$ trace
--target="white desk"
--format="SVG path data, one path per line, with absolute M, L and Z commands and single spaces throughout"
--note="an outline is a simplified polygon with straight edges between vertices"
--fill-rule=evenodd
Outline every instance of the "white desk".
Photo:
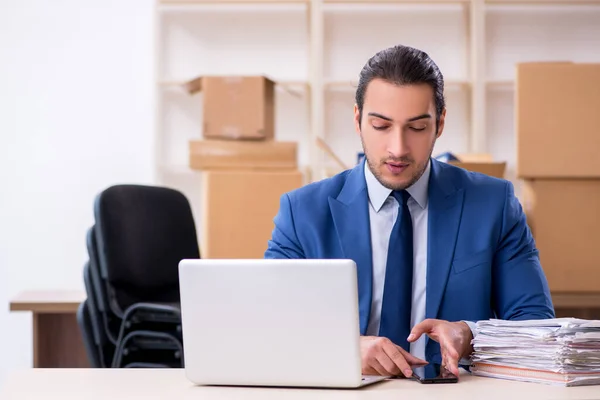
M 5 381 L 5 385 L 0 391 L 0 400 L 40 400 L 44 399 L 77 400 L 113 400 L 148 399 L 207 400 L 218 399 L 251 400 L 271 400 L 275 399 L 294 400 L 400 400 L 404 399 L 419 400 L 459 400 L 482 399 L 486 400 L 499 399 L 506 400 L 533 399 L 600 399 L 600 386 L 566 388 L 469 376 L 462 376 L 459 384 L 424 385 L 412 380 L 395 380 L 383 382 L 357 390 L 292 389 L 268 388 L 196 387 L 187 380 L 182 370 L 128 369 L 30 369 L 11 373 Z

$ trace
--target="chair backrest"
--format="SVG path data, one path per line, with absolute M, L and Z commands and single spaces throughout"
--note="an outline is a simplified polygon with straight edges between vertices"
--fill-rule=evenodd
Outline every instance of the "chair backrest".
M 91 227 L 87 232 L 86 241 L 88 251 L 89 259 L 87 267 L 87 273 L 84 272 L 84 280 L 88 297 L 93 299 L 94 304 L 99 323 L 105 338 L 113 344 L 115 344 L 118 336 L 121 315 L 113 312 L 112 308 L 117 308 L 118 312 L 120 310 L 117 306 L 111 307 L 109 303 L 108 286 L 105 280 L 102 279 L 101 275 L 97 249 L 96 234 L 95 228 Z
M 87 282 L 86 286 L 88 297 L 94 296 L 96 308 L 101 312 L 105 312 L 108 306 L 108 300 L 106 299 L 105 286 L 102 282 L 97 251 L 97 246 L 95 228 L 91 227 L 88 231 L 86 237 L 86 245 L 88 252 L 89 260 L 88 264 L 89 274 L 89 284 L 91 288 L 87 289 Z M 85 273 L 84 275 L 84 282 L 85 280 Z
M 87 357 L 91 368 L 99 368 L 103 367 L 100 359 L 101 355 L 101 351 L 96 342 L 94 330 L 89 308 L 89 305 L 85 299 L 79 306 L 76 314 L 77 322 L 81 332 Z
M 115 350 L 115 333 L 112 334 L 113 338 L 111 340 L 107 319 L 107 312 L 100 310 L 98 299 L 99 297 L 93 277 L 93 269 L 98 267 L 93 264 L 92 256 L 84 267 L 83 275 L 84 279 L 84 284 L 87 296 L 86 300 L 86 316 L 93 339 L 98 352 L 98 368 L 104 368 L 108 367 L 108 362 L 112 357 Z
M 188 200 L 181 192 L 167 188 L 137 185 L 115 185 L 98 194 L 94 205 L 96 246 L 101 279 L 106 281 L 109 287 L 108 296 L 108 304 L 118 308 L 117 313 L 138 302 L 179 303 L 178 263 L 185 258 L 200 258 L 197 236 L 193 215 Z

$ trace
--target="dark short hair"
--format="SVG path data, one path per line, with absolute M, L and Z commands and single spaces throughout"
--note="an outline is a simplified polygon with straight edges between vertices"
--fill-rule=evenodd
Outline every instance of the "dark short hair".
M 438 127 L 440 115 L 445 107 L 444 90 L 444 81 L 443 76 L 435 62 L 423 51 L 407 46 L 397 45 L 378 52 L 368 60 L 360 72 L 358 86 L 356 92 L 355 99 L 359 112 L 360 120 L 362 120 L 362 114 L 366 90 L 369 83 L 374 79 L 378 78 L 397 85 L 428 84 L 433 90 L 436 109 L 436 132 Z

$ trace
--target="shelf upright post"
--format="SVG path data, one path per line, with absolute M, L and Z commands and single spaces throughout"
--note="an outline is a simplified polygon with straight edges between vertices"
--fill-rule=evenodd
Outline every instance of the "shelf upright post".
M 486 55 L 485 40 L 485 0 L 471 0 L 469 29 L 470 55 L 471 104 L 469 148 L 469 152 L 487 152 L 486 137 L 486 80 L 485 59 Z
M 316 138 L 324 138 L 324 128 L 325 124 L 324 115 L 325 102 L 324 95 L 324 44 L 325 40 L 324 33 L 324 21 L 323 0 L 310 0 L 308 6 L 310 10 L 309 17 L 310 30 L 309 31 L 309 94 L 308 98 L 310 103 L 309 108 L 310 127 L 309 144 L 310 180 L 313 181 L 319 180 L 322 176 L 323 172 L 322 158 L 316 143 Z

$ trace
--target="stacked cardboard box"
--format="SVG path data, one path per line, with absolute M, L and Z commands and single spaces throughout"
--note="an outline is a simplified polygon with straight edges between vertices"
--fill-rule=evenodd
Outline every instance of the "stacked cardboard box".
M 435 157 L 437 160 L 451 164 L 469 171 L 475 172 L 498 178 L 504 178 L 506 167 L 506 162 L 502 162 L 494 161 L 491 153 L 459 153 L 445 152 Z
M 452 164 L 467 170 L 480 173 L 494 177 L 499 178 L 504 178 L 505 174 L 506 166 L 506 162 L 482 161 L 474 161 L 470 162 L 464 161 L 460 161 L 458 162 L 449 162 Z
M 450 161 L 450 163 L 467 170 L 484 174 L 498 178 L 505 178 L 506 162 L 502 161 L 494 161 L 492 155 L 488 153 L 465 153 L 456 155 L 458 161 Z
M 201 222 L 201 249 L 203 258 L 262 258 L 273 229 L 273 219 L 277 212 L 281 195 L 302 185 L 303 181 L 297 162 L 297 142 L 279 142 L 275 140 L 275 115 L 274 82 L 262 76 L 234 77 L 227 76 L 198 77 L 187 83 L 186 88 L 190 94 L 203 92 L 203 140 L 190 141 L 189 150 L 189 164 L 191 168 L 203 171 L 203 194 Z
M 524 178 L 529 199 L 525 202 L 536 242 L 540 252 L 540 258 L 552 292 L 600 292 L 600 192 L 600 158 L 597 153 L 600 148 L 600 125 L 596 120 L 600 106 L 600 64 L 560 63 L 527 63 L 518 65 L 516 89 L 517 157 L 517 171 L 519 178 Z

